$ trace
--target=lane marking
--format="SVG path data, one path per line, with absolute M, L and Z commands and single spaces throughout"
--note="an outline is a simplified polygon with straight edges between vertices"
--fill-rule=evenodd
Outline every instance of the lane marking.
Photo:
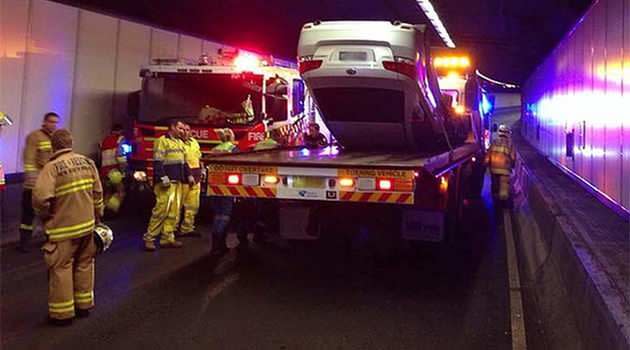
M 513 350 L 523 350 L 527 349 L 525 324 L 524 321 L 524 311 L 522 299 L 522 294 L 518 264 L 512 227 L 510 214 L 508 210 L 504 208 L 503 213 L 503 218 L 506 243 L 509 287 L 510 309 L 510 316 L 512 347 Z

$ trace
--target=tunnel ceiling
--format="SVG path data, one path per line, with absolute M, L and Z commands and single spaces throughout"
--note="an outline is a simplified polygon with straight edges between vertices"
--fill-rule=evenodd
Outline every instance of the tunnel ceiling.
M 414 0 L 136 0 L 132 1 L 96 0 L 57 0 L 61 2 L 100 12 L 112 14 L 242 47 L 268 53 L 287 58 L 294 58 L 300 28 L 303 23 L 314 20 L 365 19 L 396 19 L 412 23 L 426 23 L 426 19 Z M 480 71 L 499 80 L 521 83 L 527 77 L 534 67 L 538 65 L 589 6 L 591 0 L 431 0 L 458 47 L 471 49 L 478 58 Z

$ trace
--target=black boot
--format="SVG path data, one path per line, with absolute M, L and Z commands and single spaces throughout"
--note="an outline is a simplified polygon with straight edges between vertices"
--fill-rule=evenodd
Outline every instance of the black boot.
M 211 256 L 221 256 L 225 254 L 228 250 L 226 243 L 225 235 L 220 236 L 216 234 L 212 234 L 212 245 L 210 253 Z
M 30 252 L 30 242 L 32 234 L 31 230 L 20 229 L 19 231 L 20 237 L 19 243 L 17 247 L 18 252 L 26 253 Z
M 242 253 L 248 252 L 250 243 L 246 233 L 243 236 L 242 234 L 238 236 L 239 244 L 237 248 L 238 251 Z

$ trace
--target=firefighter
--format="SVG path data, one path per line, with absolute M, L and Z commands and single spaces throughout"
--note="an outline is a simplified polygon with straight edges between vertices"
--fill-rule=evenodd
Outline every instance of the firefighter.
M 317 148 L 325 146 L 328 144 L 328 141 L 324 135 L 320 131 L 320 126 L 316 123 L 309 123 L 307 132 L 304 136 L 304 145 L 308 148 Z
M 186 161 L 186 155 L 184 143 L 181 139 L 184 132 L 184 124 L 179 121 L 172 121 L 169 127 L 168 133 L 157 139 L 154 144 L 154 190 L 156 201 L 148 226 L 147 231 L 143 237 L 146 251 L 156 251 L 154 239 L 160 235 L 160 246 L 167 248 L 180 248 L 183 244 L 175 239 L 174 233 L 179 220 L 182 203 L 182 183 L 194 184 L 194 178 L 190 175 L 190 171 Z
M 41 170 L 44 166 L 52 154 L 51 135 L 56 129 L 60 117 L 55 112 L 49 112 L 44 115 L 43 122 L 41 129 L 32 132 L 27 136 L 25 147 L 23 154 L 24 166 L 24 180 L 22 200 L 22 209 L 20 229 L 20 240 L 17 248 L 20 252 L 27 253 L 30 249 L 29 244 L 32 236 L 34 225 L 34 214 L 31 202 L 33 187 Z
M 195 220 L 200 204 L 201 183 L 202 173 L 202 168 L 200 160 L 202 155 L 200 149 L 199 143 L 192 137 L 190 124 L 184 124 L 184 132 L 182 140 L 185 147 L 187 164 L 194 179 L 194 184 L 183 184 L 182 188 L 183 206 L 184 214 L 180 225 L 179 236 L 200 236 L 195 230 Z
M 212 228 L 212 243 L 210 255 L 214 256 L 221 256 L 227 252 L 228 250 L 226 243 L 226 231 L 231 217 L 234 204 L 234 198 L 230 197 L 217 196 L 217 197 L 212 198 L 212 205 L 214 213 Z M 238 148 L 234 143 L 234 133 L 229 129 L 218 129 L 217 133 L 221 141 L 219 145 L 215 146 L 211 151 L 213 153 L 227 153 L 238 152 Z
M 61 129 L 53 132 L 51 143 L 54 152 L 46 165 L 42 169 L 33 189 L 32 201 L 33 207 L 43 222 L 47 241 L 42 247 L 45 261 L 48 267 L 48 305 L 49 321 L 55 325 L 69 325 L 75 316 L 86 317 L 94 306 L 94 259 L 97 249 L 93 235 L 95 226 L 100 220 L 103 210 L 102 186 L 93 160 L 72 151 L 72 136 L 68 130 Z
M 510 135 L 510 129 L 505 125 L 500 125 L 498 129 L 497 137 L 493 140 L 492 144 L 488 150 L 486 157 L 486 163 L 491 174 L 493 198 L 503 201 L 508 200 L 509 196 L 510 177 L 515 160 L 515 150 Z
M 127 161 L 126 152 L 124 148 L 125 143 L 125 139 L 122 134 L 123 130 L 121 124 L 117 124 L 113 126 L 110 134 L 105 137 L 101 144 L 101 161 L 100 176 L 104 183 L 105 196 L 104 194 L 106 209 L 113 214 L 117 214 L 125 196 L 125 189 L 123 181 L 127 167 Z

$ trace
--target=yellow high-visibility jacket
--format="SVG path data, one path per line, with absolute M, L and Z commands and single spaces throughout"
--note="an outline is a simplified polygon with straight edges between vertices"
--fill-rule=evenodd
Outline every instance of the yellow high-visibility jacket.
M 25 179 L 24 184 L 24 189 L 32 189 L 35 184 L 39 173 L 46 163 L 52 154 L 52 147 L 50 135 L 42 129 L 31 132 L 27 137 L 23 155 Z
M 201 162 L 200 162 L 202 155 L 199 143 L 192 137 L 187 140 L 183 142 L 185 150 L 186 161 L 190 170 L 190 174 L 194 177 L 196 182 L 200 182 L 202 172 L 201 169 Z
M 500 136 L 493 141 L 486 155 L 486 163 L 489 167 L 490 173 L 500 175 L 510 175 L 516 159 L 515 150 L 511 141 L 508 137 Z

